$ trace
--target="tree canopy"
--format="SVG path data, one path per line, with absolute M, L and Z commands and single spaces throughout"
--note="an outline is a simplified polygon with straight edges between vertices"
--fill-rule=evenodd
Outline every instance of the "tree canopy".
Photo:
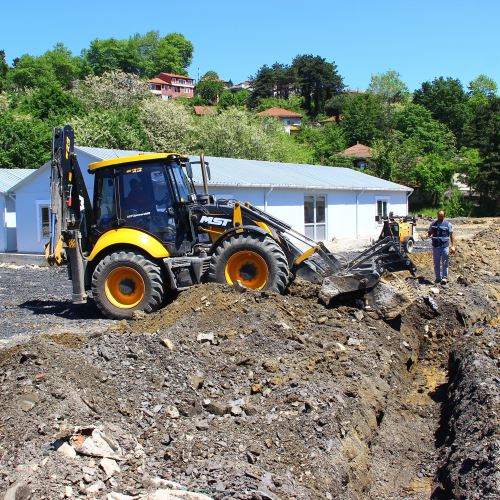
M 150 92 L 148 78 L 160 72 L 186 74 L 193 57 L 193 44 L 181 34 L 173 32 L 162 37 L 156 30 L 122 39 L 110 38 L 92 41 L 79 56 L 60 43 L 40 55 L 22 54 L 9 65 L 0 49 L 0 167 L 37 167 L 48 159 L 53 126 L 65 123 L 74 125 L 79 144 L 142 150 L 172 150 L 193 153 L 203 150 L 207 154 L 255 159 L 354 167 L 351 160 L 341 155 L 342 149 L 360 142 L 373 148 L 368 173 L 418 188 L 430 203 L 447 203 L 456 213 L 460 212 L 460 195 L 451 189 L 451 176 L 457 172 L 481 198 L 480 208 L 491 214 L 499 212 L 500 113 L 497 83 L 483 73 L 472 80 L 465 89 L 458 79 L 440 76 L 425 82 L 411 96 L 400 74 L 395 69 L 373 75 L 366 90 L 354 91 L 346 88 L 335 63 L 317 55 L 299 54 L 290 62 L 261 66 L 252 79 L 253 91 L 232 92 L 224 88 L 224 83 L 215 70 L 207 71 L 198 84 L 193 98 L 181 97 L 172 102 L 163 101 Z M 281 119 L 256 117 L 257 112 L 277 106 L 302 114 L 302 127 L 291 136 L 286 133 Z M 197 104 L 217 104 L 212 115 L 199 117 L 194 115 L 192 107 Z M 324 121 L 325 116 L 334 116 L 336 120 Z
M 150 77 L 160 72 L 170 72 L 180 74 L 187 74 L 186 70 L 192 60 L 193 46 L 182 34 L 173 33 L 161 38 L 158 31 L 151 31 L 143 35 L 137 34 L 127 39 L 117 39 L 113 38 L 101 40 L 97 39 L 92 41 L 88 50 L 83 51 L 83 58 L 90 66 L 94 74 L 99 75 L 114 70 L 118 70 L 144 77 Z
M 430 82 L 427 81 L 421 84 L 421 88 L 415 91 L 413 100 L 415 104 L 419 104 L 431 111 L 433 117 L 448 126 L 453 132 L 459 143 L 462 141 L 462 136 L 467 118 L 467 96 L 459 79 L 439 77 Z

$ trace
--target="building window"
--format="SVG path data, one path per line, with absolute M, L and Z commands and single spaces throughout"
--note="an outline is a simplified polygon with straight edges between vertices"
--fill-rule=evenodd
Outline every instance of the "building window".
M 310 238 L 316 241 L 321 241 L 326 240 L 327 236 L 326 227 L 326 195 L 316 196 L 308 195 L 304 197 L 304 215 L 305 235 Z
M 185 93 L 189 94 L 191 91 L 191 89 L 187 88 L 184 89 Z
M 386 200 L 377 200 L 377 215 L 380 217 L 387 217 L 388 209 L 388 201 Z
M 39 213 L 40 229 L 40 236 L 41 240 L 49 239 L 50 235 L 50 211 L 48 206 L 39 205 L 40 215 Z
M 187 82 L 183 79 L 179 79 L 179 83 L 183 85 Z
M 162 90 L 168 90 L 169 86 L 168 88 L 168 85 L 162 84 Z

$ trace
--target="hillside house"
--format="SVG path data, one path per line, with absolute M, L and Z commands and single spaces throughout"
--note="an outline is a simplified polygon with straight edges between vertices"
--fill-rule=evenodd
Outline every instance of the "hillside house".
M 193 111 L 195 115 L 200 116 L 209 115 L 213 115 L 217 114 L 218 109 L 217 106 L 208 106 L 200 105 L 198 106 L 193 106 Z
M 369 146 L 357 143 L 357 144 L 346 149 L 341 153 L 341 155 L 352 159 L 353 163 L 353 166 L 362 170 L 370 167 L 371 165 L 370 161 L 373 155 Z
M 288 134 L 292 134 L 298 132 L 302 122 L 302 114 L 282 108 L 277 107 L 273 107 L 268 109 L 261 112 L 257 113 L 257 116 L 268 117 L 273 117 L 277 118 L 281 120 L 284 126 L 285 130 Z
M 185 97 L 192 98 L 194 94 L 194 79 L 188 76 L 162 72 L 154 78 L 149 81 L 151 92 L 163 99 L 174 99 L 180 97 Z
M 247 90 L 250 92 L 254 91 L 253 90 L 253 82 L 247 81 L 245 81 L 238 84 L 230 86 L 229 90 L 234 93 L 239 92 L 243 90 Z

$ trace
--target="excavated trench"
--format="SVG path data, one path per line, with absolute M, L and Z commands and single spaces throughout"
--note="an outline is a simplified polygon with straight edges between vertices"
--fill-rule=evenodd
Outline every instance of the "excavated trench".
M 295 283 L 287 296 L 256 292 L 240 293 L 217 284 L 191 288 L 161 312 L 129 322 L 79 321 L 77 312 L 59 307 L 58 323 L 51 324 L 43 312 L 44 299 L 32 291 L 28 307 L 40 311 L 37 324 L 40 333 L 21 345 L 0 351 L 0 492 L 17 487 L 33 498 L 53 498 L 71 491 L 73 496 L 120 494 L 145 499 L 168 480 L 216 499 L 423 498 L 498 498 L 498 312 L 498 228 L 483 234 L 481 251 L 465 240 L 452 264 L 451 282 L 438 290 L 427 279 L 391 278 L 371 300 L 372 309 L 361 309 L 358 300 L 327 308 L 317 300 L 318 287 Z M 56 450 L 54 443 L 72 443 L 74 426 L 95 427 L 121 446 L 120 472 L 108 478 L 96 457 L 76 453 L 71 459 Z M 429 253 L 414 256 L 421 275 L 432 277 Z M 11 307 L 13 323 L 26 307 Z M 57 300 L 50 296 L 49 310 L 55 310 Z M 381 308 L 389 293 L 393 300 Z M 13 330 L 20 332 L 22 320 Z

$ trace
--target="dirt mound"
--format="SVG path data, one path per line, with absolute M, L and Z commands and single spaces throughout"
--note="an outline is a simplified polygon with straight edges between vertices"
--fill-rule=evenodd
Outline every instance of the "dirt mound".
M 499 329 L 491 326 L 476 326 L 469 329 L 461 340 L 451 351 L 450 363 L 452 382 L 449 389 L 449 404 L 446 415 L 446 426 L 442 429 L 443 435 L 445 460 L 440 472 L 445 491 L 455 498 L 498 498 L 500 479 L 500 456 L 498 452 L 500 441 L 500 432 L 498 424 L 498 415 L 500 411 L 500 399 L 498 389 Z
M 37 498 L 63 492 L 66 485 L 81 493 L 101 480 L 105 486 L 100 493 L 112 490 L 134 495 L 148 488 L 142 477 L 163 477 L 220 498 L 266 498 L 319 498 L 352 495 L 359 498 L 369 482 L 369 443 L 375 434 L 381 414 L 392 387 L 402 385 L 408 376 L 407 366 L 416 356 L 418 341 L 409 335 L 395 333 L 392 327 L 351 308 L 326 309 L 315 300 L 256 292 L 239 293 L 221 285 L 204 285 L 185 291 L 171 306 L 149 317 L 128 323 L 118 323 L 115 332 L 88 337 L 83 345 L 79 337 L 58 338 L 40 337 L 7 356 L 2 362 L 3 388 L 0 404 L 11 417 L 3 422 L 0 439 L 3 451 L 0 469 L 8 482 L 29 480 Z M 53 451 L 57 438 L 67 442 L 75 426 L 97 426 L 121 444 L 126 460 L 111 484 L 94 459 L 78 455 L 73 460 Z M 94 466 L 95 473 L 89 478 L 84 474 Z M 137 448 L 145 457 L 136 461 Z M 14 464 L 24 465 L 13 474 Z
M 495 383 L 491 363 L 457 362 L 464 366 L 464 388 L 445 396 L 448 351 L 463 334 L 464 325 L 487 328 L 498 318 L 498 252 L 493 244 L 500 231 L 491 229 L 481 234 L 482 250 L 474 240 L 463 241 L 451 262 L 452 274 L 447 288 L 433 285 L 431 253 L 415 254 L 422 277 L 388 277 L 385 283 L 402 293 L 397 313 L 384 316 L 358 302 L 327 308 L 318 301 L 318 287 L 296 281 L 285 296 L 264 292 L 237 292 L 232 288 L 215 284 L 192 287 L 161 311 L 129 322 L 97 323 L 85 331 L 78 319 L 66 331 L 60 323 L 55 331 L 45 331 L 22 346 L 0 351 L 0 492 L 16 487 L 19 494 L 36 498 L 79 497 L 120 498 L 117 493 L 141 499 L 159 489 L 189 488 L 191 495 L 238 499 L 401 498 L 428 498 L 435 486 L 447 491 L 481 491 L 491 487 L 474 463 L 465 481 L 458 479 L 459 459 L 469 452 L 466 436 L 473 432 L 477 443 L 491 430 L 485 409 L 475 431 L 468 427 L 477 406 L 485 401 L 475 388 L 485 368 L 488 396 Z M 450 450 L 463 450 L 455 456 L 434 448 L 440 409 L 453 408 L 447 421 L 443 410 L 441 427 L 450 426 L 458 441 L 447 441 Z M 472 451 L 489 463 L 481 469 L 488 472 L 494 464 L 481 443 Z M 492 346 L 470 342 L 467 335 L 462 344 L 476 354 Z M 457 350 L 456 360 L 470 358 Z M 442 460 L 441 476 L 433 476 Z M 460 403 L 462 397 L 470 403 L 468 409 Z

